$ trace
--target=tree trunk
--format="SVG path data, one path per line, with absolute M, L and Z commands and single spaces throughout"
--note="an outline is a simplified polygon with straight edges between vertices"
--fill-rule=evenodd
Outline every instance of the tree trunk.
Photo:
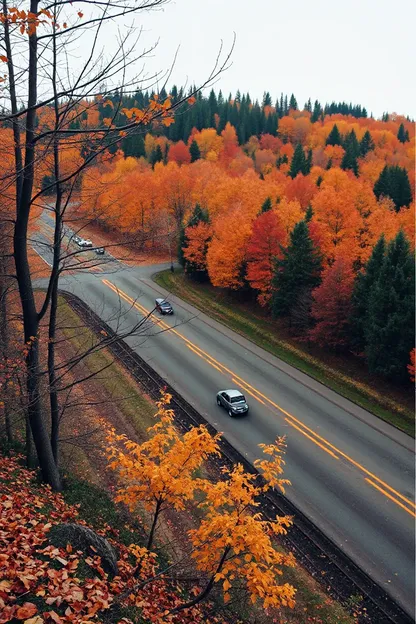
M 228 545 L 225 549 L 223 554 L 215 571 L 212 575 L 210 579 L 204 589 L 193 599 L 173 609 L 168 613 L 175 614 L 184 610 L 190 608 L 194 606 L 206 598 L 210 592 L 214 584 L 214 580 L 216 575 L 220 572 L 223 566 L 227 556 L 230 551 L 230 547 Z
M 58 282 L 56 281 L 53 287 L 51 298 L 51 303 L 49 325 L 48 358 L 48 369 L 49 391 L 51 415 L 51 443 L 52 451 L 56 466 L 59 466 L 59 421 L 60 417 L 58 396 L 56 384 L 55 359 L 56 315 L 57 317 L 58 289 Z
M 147 550 L 150 550 L 152 545 L 157 522 L 159 514 L 161 509 L 162 501 L 158 498 L 156 506 L 153 520 L 147 543 Z
M 6 371 L 7 369 L 7 364 L 9 341 L 7 310 L 7 286 L 5 272 L 6 274 L 6 262 L 3 257 L 0 261 L 1 266 L 0 269 L 0 329 L 1 351 L 1 355 L 5 363 Z M 10 414 L 10 408 L 7 387 L 5 386 L 2 399 L 4 406 L 5 426 L 6 438 L 10 444 L 13 440 L 13 435 Z M 0 226 L 0 232 L 3 236 L 2 228 Z
M 29 35 L 28 86 L 28 112 L 26 118 L 25 162 L 21 194 L 17 193 L 17 205 L 14 238 L 14 252 L 16 271 L 23 316 L 24 338 L 27 349 L 26 364 L 28 403 L 28 416 L 43 479 L 47 483 L 55 490 L 61 490 L 61 484 L 59 472 L 54 460 L 52 449 L 42 411 L 40 392 L 39 338 L 39 317 L 36 308 L 28 260 L 27 248 L 28 226 L 34 177 L 35 151 L 35 131 L 36 111 L 34 107 L 37 100 L 37 36 L 36 31 Z M 35 15 L 38 11 L 38 0 L 31 0 L 30 11 Z

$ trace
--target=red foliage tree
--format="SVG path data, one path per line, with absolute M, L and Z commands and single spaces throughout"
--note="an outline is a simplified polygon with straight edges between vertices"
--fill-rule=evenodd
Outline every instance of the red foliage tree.
M 351 263 L 340 256 L 332 266 L 328 267 L 324 272 L 321 285 L 313 291 L 312 317 L 318 322 L 310 332 L 310 339 L 322 346 L 326 346 L 337 349 L 347 344 L 347 326 L 351 311 L 351 296 L 353 288 L 354 276 Z
M 299 173 L 294 179 L 290 179 L 286 187 L 285 194 L 288 200 L 298 200 L 302 208 L 306 210 L 312 199 L 319 189 L 317 187 L 310 178 Z
M 191 155 L 189 149 L 182 140 L 181 140 L 176 143 L 172 145 L 169 150 L 168 157 L 168 161 L 170 162 L 174 161 L 179 165 L 185 164 L 189 164 L 191 161 Z
M 287 235 L 285 230 L 278 216 L 274 211 L 271 210 L 258 216 L 253 225 L 253 229 L 247 250 L 247 278 L 253 288 L 259 290 L 258 300 L 261 305 L 265 306 L 269 301 L 271 297 L 271 288 L 275 258 L 281 257 L 281 249 L 280 245 L 284 245 Z

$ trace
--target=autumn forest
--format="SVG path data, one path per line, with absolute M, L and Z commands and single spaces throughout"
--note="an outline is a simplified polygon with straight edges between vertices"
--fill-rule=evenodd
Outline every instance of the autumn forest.
M 97 165 L 84 172 L 81 187 L 81 214 L 124 237 L 134 237 L 137 245 L 154 246 L 178 245 L 179 260 L 190 279 L 210 281 L 213 286 L 235 292 L 245 299 L 254 300 L 274 318 L 281 318 L 297 339 L 311 341 L 336 352 L 348 352 L 365 359 L 370 371 L 398 382 L 407 382 L 412 368 L 414 290 L 413 286 L 414 214 L 414 125 L 408 118 L 386 114 L 377 121 L 363 107 L 342 103 L 322 106 L 318 101 L 299 107 L 295 97 L 282 96 L 273 104 L 270 94 L 266 92 L 261 104 L 238 92 L 234 99 L 211 90 L 208 97 L 189 98 L 174 119 L 165 119 L 139 134 L 130 133 L 109 148 Z M 132 108 L 116 109 L 116 99 L 90 103 L 71 123 L 75 131 L 83 124 L 124 124 Z M 147 107 L 155 95 L 139 91 L 127 106 Z M 174 87 L 169 98 L 183 98 L 183 94 Z M 159 94 L 160 102 L 166 101 L 167 93 Z M 46 175 L 42 185 L 51 181 Z

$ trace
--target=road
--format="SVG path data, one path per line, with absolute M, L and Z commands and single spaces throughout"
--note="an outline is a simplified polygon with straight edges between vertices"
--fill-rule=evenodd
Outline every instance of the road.
M 148 362 L 242 453 L 251 461 L 260 456 L 257 444 L 272 442 L 278 434 L 287 436 L 286 475 L 293 484 L 287 491 L 287 497 L 393 597 L 409 614 L 414 615 L 414 446 L 411 438 L 269 354 L 175 297 L 170 296 L 176 315 L 161 319 L 155 314 L 155 322 L 149 321 L 146 336 L 128 338 L 127 342 Z M 124 311 L 118 331 L 133 327 L 141 317 L 152 310 L 155 297 L 168 294 L 150 279 L 157 266 L 121 269 L 110 274 L 81 272 L 62 278 L 60 287 L 79 296 L 115 329 L 117 312 Z M 250 405 L 249 415 L 233 419 L 215 403 L 215 392 L 228 387 L 237 387 L 245 393 Z

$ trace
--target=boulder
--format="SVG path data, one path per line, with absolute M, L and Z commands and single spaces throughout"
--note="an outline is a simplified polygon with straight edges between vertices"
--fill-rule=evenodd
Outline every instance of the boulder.
M 117 559 L 117 552 L 106 539 L 87 527 L 76 523 L 62 523 L 53 527 L 49 535 L 51 542 L 56 546 L 65 547 L 68 543 L 72 546 L 74 550 L 81 550 L 87 555 L 97 555 L 101 557 L 102 565 L 103 569 L 111 576 L 116 576 L 118 572 Z

